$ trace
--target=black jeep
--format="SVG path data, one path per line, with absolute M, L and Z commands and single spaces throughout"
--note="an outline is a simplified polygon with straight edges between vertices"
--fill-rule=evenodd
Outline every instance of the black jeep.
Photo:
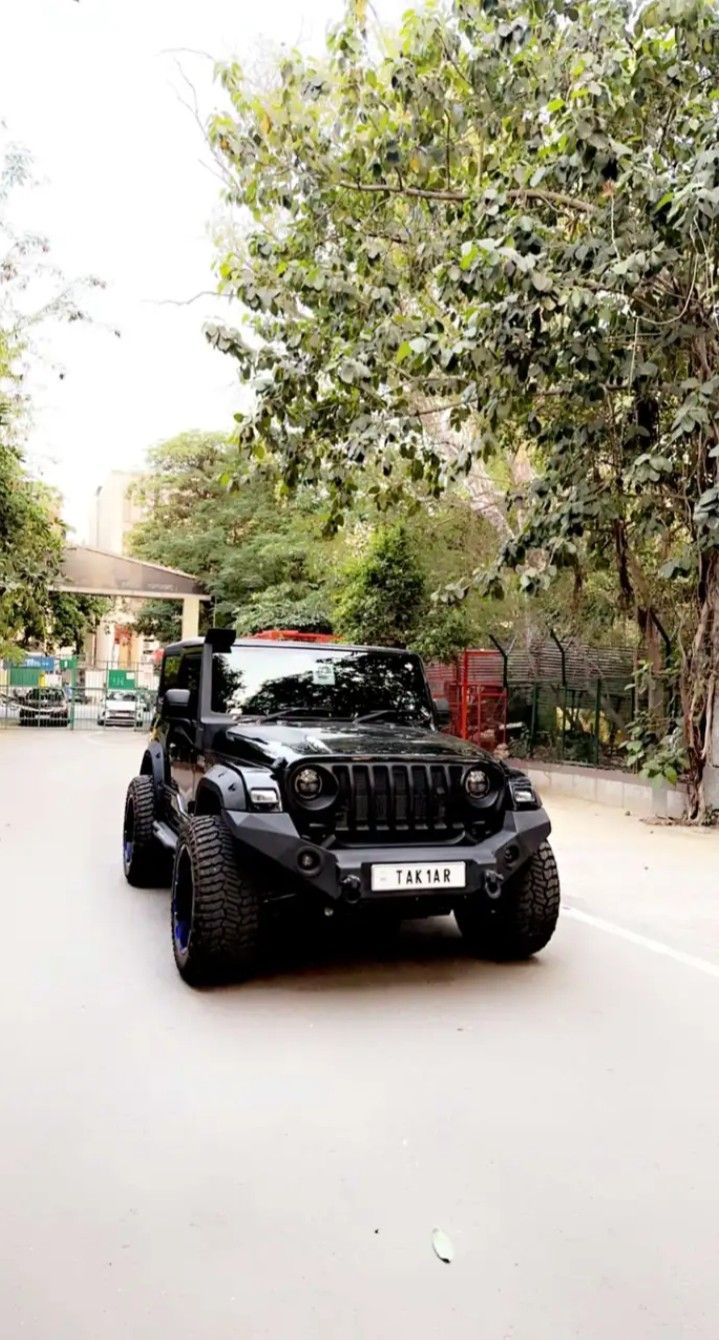
M 294 641 L 237 640 L 232 631 L 213 629 L 205 638 L 169 646 L 164 653 L 153 736 L 127 794 L 123 834 L 124 871 L 130 883 L 140 886 L 171 882 L 172 943 L 179 973 L 191 984 L 249 975 L 255 969 L 267 930 L 281 906 L 311 904 L 330 913 L 384 912 L 398 919 L 452 913 L 472 950 L 490 958 L 524 958 L 541 949 L 553 935 L 559 910 L 559 880 L 548 838 L 550 823 L 529 780 L 473 745 L 441 733 L 448 707 L 432 701 L 420 658 L 401 650 Z

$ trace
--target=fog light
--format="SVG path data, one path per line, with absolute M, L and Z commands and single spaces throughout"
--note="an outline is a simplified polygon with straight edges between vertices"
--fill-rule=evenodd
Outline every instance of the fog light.
M 299 853 L 297 860 L 299 867 L 303 873 L 309 875 L 317 873 L 321 864 L 321 859 L 315 851 L 309 849 L 305 849 Z
M 514 864 L 520 855 L 519 848 L 516 844 L 512 843 L 505 848 L 504 855 L 505 863 L 508 865 Z

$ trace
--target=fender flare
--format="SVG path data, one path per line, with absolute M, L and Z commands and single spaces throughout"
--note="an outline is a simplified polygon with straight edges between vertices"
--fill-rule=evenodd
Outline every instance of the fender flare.
M 216 763 L 204 774 L 198 785 L 195 800 L 195 814 L 221 813 L 223 811 L 245 811 L 247 807 L 247 794 L 244 779 L 239 771 Z
M 156 806 L 160 806 L 163 796 L 167 773 L 164 749 L 159 741 L 151 741 L 144 754 L 139 774 L 152 777 Z

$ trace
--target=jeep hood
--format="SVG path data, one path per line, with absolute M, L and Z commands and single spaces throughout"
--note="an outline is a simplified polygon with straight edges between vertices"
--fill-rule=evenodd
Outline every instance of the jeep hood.
M 217 744 L 220 750 L 246 761 L 272 767 L 290 764 L 307 757 L 347 757 L 360 761 L 367 759 L 402 759 L 416 757 L 446 762 L 482 759 L 493 763 L 490 755 L 471 743 L 419 726 L 388 722 L 361 723 L 310 722 L 292 726 L 284 723 L 248 722 L 235 723 L 224 731 L 224 742 Z

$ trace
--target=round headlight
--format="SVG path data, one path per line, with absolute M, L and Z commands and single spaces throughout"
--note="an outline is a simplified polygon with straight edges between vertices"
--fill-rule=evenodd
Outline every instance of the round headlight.
M 304 800 L 317 799 L 322 789 L 322 779 L 320 773 L 314 768 L 307 767 L 301 769 L 294 778 L 294 787 L 299 797 Z
M 490 790 L 490 782 L 486 772 L 478 768 L 472 768 L 466 775 L 464 784 L 467 793 L 470 798 L 474 800 L 484 799 Z

